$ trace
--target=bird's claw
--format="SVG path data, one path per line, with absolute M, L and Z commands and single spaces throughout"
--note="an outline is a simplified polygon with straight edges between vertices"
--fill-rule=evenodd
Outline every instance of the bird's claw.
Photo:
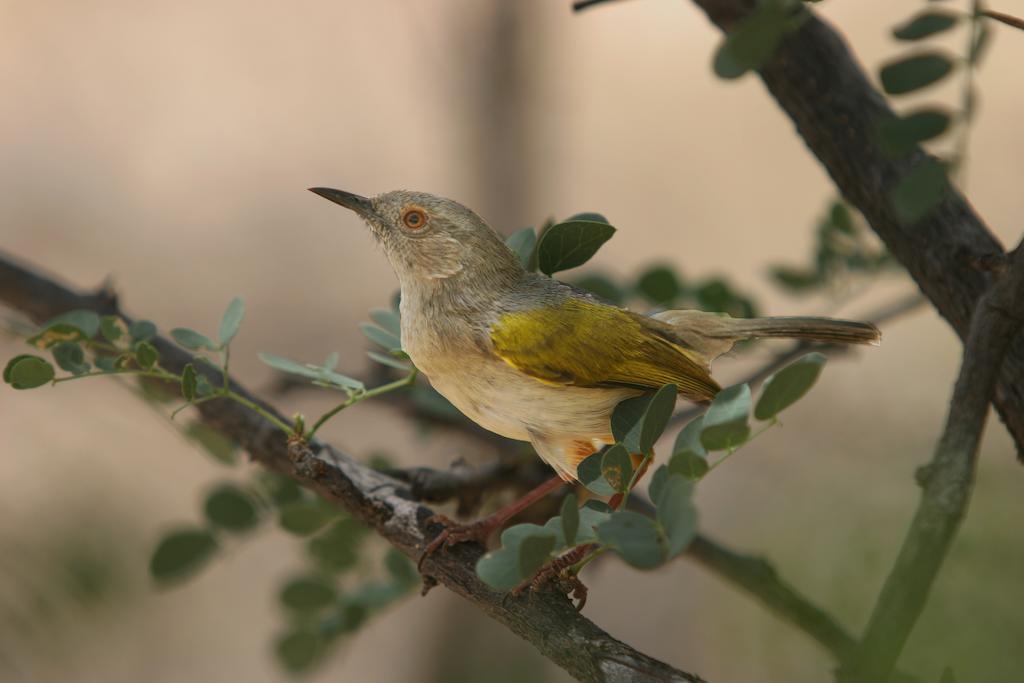
M 444 527 L 426 546 L 419 558 L 417 566 L 421 574 L 423 565 L 427 558 L 443 547 L 447 548 L 458 543 L 473 541 L 484 543 L 494 530 L 495 525 L 485 518 L 468 524 L 461 524 L 444 515 L 438 514 L 432 516 L 426 520 L 426 525 L 439 524 Z

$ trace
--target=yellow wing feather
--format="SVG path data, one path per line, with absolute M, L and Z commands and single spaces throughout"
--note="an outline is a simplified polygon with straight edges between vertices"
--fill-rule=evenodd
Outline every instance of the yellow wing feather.
M 704 401 L 712 399 L 720 389 L 697 354 L 670 340 L 658 332 L 658 322 L 624 309 L 579 299 L 568 299 L 563 303 L 531 310 L 506 313 L 491 327 L 491 338 L 496 354 L 511 366 L 539 380 L 554 384 L 585 386 L 627 386 L 653 390 L 669 383 L 676 384 L 680 393 L 691 400 Z

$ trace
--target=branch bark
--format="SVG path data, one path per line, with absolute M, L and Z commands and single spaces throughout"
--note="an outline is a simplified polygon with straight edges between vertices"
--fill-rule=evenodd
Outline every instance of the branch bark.
M 963 340 L 967 338 L 972 314 L 981 296 L 992 285 L 992 274 L 984 265 L 1005 259 L 1005 251 L 961 193 L 950 188 L 940 205 L 926 217 L 910 225 L 900 221 L 889 199 L 889 192 L 907 172 L 929 156 L 919 149 L 905 159 L 893 160 L 880 151 L 874 132 L 880 120 L 895 116 L 883 97 L 875 90 L 838 33 L 808 9 L 810 17 L 800 28 L 786 35 L 772 58 L 761 69 L 760 76 L 774 98 L 792 119 L 801 137 L 825 168 L 846 199 L 860 211 L 891 252 L 908 271 L 928 299 Z M 1018 457 L 1024 459 L 1024 338 L 1012 341 L 997 381 L 993 402 L 1017 445 Z M 756 3 L 752 0 L 693 0 L 721 30 L 728 31 L 748 16 Z
M 977 453 L 989 405 L 1004 357 L 1024 322 L 1024 249 L 1023 245 L 1015 251 L 1009 270 L 980 301 L 972 322 L 944 431 L 931 463 L 922 470 L 923 491 L 920 503 L 896 562 L 879 596 L 858 652 L 840 680 L 871 682 L 887 680 L 912 629 L 925 605 L 929 591 L 967 509 L 976 468 Z
M 477 578 L 474 568 L 483 548 L 476 544 L 461 544 L 428 558 L 424 566 L 427 574 L 535 646 L 543 654 L 579 680 L 610 683 L 641 680 L 698 682 L 703 679 L 652 658 L 613 637 L 579 613 L 567 598 L 552 588 L 536 594 L 513 598 L 489 588 Z M 289 449 L 283 434 L 259 415 L 231 401 L 216 399 L 197 406 L 202 421 L 232 437 L 261 465 L 286 475 L 346 509 L 351 514 L 373 527 L 382 537 L 410 557 L 417 557 L 426 539 L 439 530 L 425 528 L 432 511 L 413 500 L 405 484 L 364 466 L 331 445 L 316 441 L 306 450 Z M 39 323 L 69 310 L 87 308 L 105 314 L 119 313 L 116 297 L 106 291 L 83 295 L 0 255 L 0 300 Z M 193 356 L 163 338 L 152 340 L 161 355 L 161 364 L 177 373 Z M 233 388 L 275 413 L 274 409 L 232 381 Z

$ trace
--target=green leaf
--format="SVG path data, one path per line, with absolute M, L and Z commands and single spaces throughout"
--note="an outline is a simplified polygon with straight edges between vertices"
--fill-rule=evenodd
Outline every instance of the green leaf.
M 400 337 L 380 327 L 367 323 L 360 323 L 359 328 L 368 339 L 390 351 L 401 350 L 401 344 Z
M 589 456 L 579 463 L 577 470 L 577 476 L 580 482 L 589 490 L 593 493 L 600 496 L 609 496 L 616 493 L 616 489 L 611 486 L 604 478 L 602 474 L 602 463 L 605 452 L 598 452 Z
M 946 132 L 951 124 L 952 118 L 947 112 L 936 108 L 927 108 L 918 110 L 903 117 L 886 118 L 880 121 L 878 127 L 878 140 L 883 151 L 893 157 L 904 156 L 913 150 L 918 144 L 937 137 Z
M 670 465 L 670 471 L 683 476 L 690 480 L 696 481 L 702 478 L 706 475 L 710 468 L 707 459 L 691 451 L 684 451 L 673 455 Z
M 896 39 L 907 41 L 916 41 L 950 29 L 955 26 L 959 19 L 958 15 L 940 11 L 926 11 L 913 18 L 906 23 L 893 29 L 893 34 Z
M 258 356 L 264 363 L 277 370 L 306 377 L 324 386 L 339 387 L 347 391 L 360 391 L 366 388 L 364 384 L 360 381 L 332 371 L 326 367 L 332 365 L 330 357 L 323 367 L 310 364 L 305 364 L 286 358 L 267 353 L 259 353 Z
M 140 367 L 145 370 L 149 370 L 155 365 L 159 358 L 159 355 L 155 347 L 150 343 L 146 341 L 141 341 L 136 343 L 135 348 L 135 353 L 137 361 Z
M 547 275 L 577 267 L 587 262 L 596 252 L 615 232 L 615 228 L 603 222 L 580 220 L 574 220 L 557 224 L 546 230 L 540 239 L 537 249 L 539 270 Z
M 701 479 L 710 469 L 707 459 L 707 453 L 700 439 L 703 428 L 703 417 L 699 417 L 689 423 L 679 434 L 675 443 L 672 455 L 667 466 L 670 473 L 679 474 L 693 481 Z
M 697 513 L 692 501 L 692 484 L 679 474 L 670 474 L 663 486 L 657 509 L 657 519 L 664 532 L 669 558 L 677 555 L 688 546 L 696 534 Z
M 244 316 L 245 309 L 244 302 L 241 298 L 236 297 L 230 302 L 221 319 L 219 330 L 220 347 L 229 344 L 237 334 Z
M 502 547 L 488 552 L 478 559 L 475 569 L 477 576 L 485 583 L 494 589 L 500 591 L 507 591 L 516 587 L 523 579 L 520 572 L 520 566 L 517 548 Z
M 60 342 L 52 347 L 51 351 L 55 361 L 60 368 L 75 375 L 79 375 L 88 372 L 90 368 L 90 364 L 85 361 L 85 354 L 83 349 L 78 343 L 70 342 Z
M 340 513 L 318 497 L 313 499 L 303 499 L 281 506 L 279 513 L 279 522 L 282 528 L 291 533 L 298 535 L 309 535 L 321 529 L 329 522 L 337 518 Z
M 334 602 L 337 598 L 337 591 L 333 585 L 321 577 L 311 575 L 293 578 L 284 585 L 280 593 L 280 601 L 286 607 L 297 612 L 312 612 L 323 608 Z
M 397 585 L 404 587 L 408 587 L 416 585 L 420 583 L 420 576 L 414 564 L 400 551 L 393 547 L 390 547 L 385 554 L 384 563 L 386 569 Z
M 748 419 L 751 403 L 751 393 L 748 384 L 740 384 L 723 389 L 715 398 L 704 416 L 700 442 L 707 450 L 730 450 L 739 446 L 749 438 L 750 430 Z
M 134 321 L 129 327 L 128 332 L 134 341 L 146 341 L 155 336 L 157 332 L 157 328 L 151 321 L 145 320 Z
M 400 370 L 405 371 L 410 371 L 412 366 L 409 362 L 404 362 L 395 356 L 383 354 L 372 350 L 367 352 L 368 357 L 380 364 Z
M 662 387 L 656 392 L 624 400 L 617 405 L 613 412 L 611 421 L 613 436 L 631 453 L 649 453 L 665 428 L 675 406 L 677 387 L 670 384 Z
M 118 316 L 108 315 L 100 318 L 100 332 L 105 339 L 111 342 L 116 342 L 123 338 L 128 332 L 127 327 L 124 322 Z
M 186 578 L 200 569 L 212 556 L 219 546 L 210 531 L 200 528 L 186 528 L 173 531 L 165 536 L 159 543 L 150 561 L 150 573 L 155 580 L 162 583 L 168 583 Z
M 626 562 L 635 567 L 642 569 L 651 569 L 662 563 L 665 558 L 665 549 L 654 521 L 647 517 L 632 511 L 616 511 L 608 519 L 597 527 L 596 531 L 600 540 L 621 555 Z
M 555 545 L 555 535 L 538 535 L 524 538 L 519 545 L 519 571 L 521 576 L 525 578 L 530 577 L 546 563 Z
M 12 386 L 12 388 L 21 390 L 35 388 L 48 383 L 55 378 L 55 371 L 52 365 L 45 359 L 27 354 L 22 354 L 11 359 L 5 367 L 3 375 L 4 381 Z
M 39 349 L 48 349 L 59 343 L 65 342 L 74 343 L 90 338 L 85 332 L 76 326 L 69 323 L 58 322 L 51 324 L 38 333 L 28 338 L 27 342 L 31 345 Z
M 401 331 L 401 321 L 400 316 L 396 311 L 385 309 L 375 309 L 370 312 L 371 319 L 386 331 L 396 337 L 400 337 Z
M 207 497 L 204 504 L 204 511 L 207 518 L 212 523 L 229 531 L 236 532 L 243 532 L 254 528 L 259 520 L 259 515 L 256 507 L 251 497 L 243 490 L 233 484 L 224 484 L 213 490 Z
M 305 627 L 300 627 L 287 633 L 279 638 L 275 646 L 275 652 L 279 661 L 284 669 L 292 673 L 301 673 L 307 671 L 317 664 L 324 654 L 325 649 L 322 637 Z
M 577 498 L 574 493 L 570 493 L 564 498 L 560 514 L 562 530 L 565 545 L 570 546 L 574 546 L 580 525 L 580 515 Z
M 223 433 L 195 419 L 187 425 L 184 430 L 185 435 L 199 444 L 209 455 L 222 464 L 233 465 L 238 461 L 238 444 Z
M 714 71 L 720 77 L 726 79 L 738 78 L 748 71 L 759 69 L 774 52 L 786 33 L 798 27 L 807 15 L 803 12 L 794 13 L 792 4 L 782 0 L 765 0 L 759 4 L 737 27 L 728 33 L 716 52 L 713 64 Z
M 888 94 L 895 95 L 909 93 L 925 87 L 939 81 L 951 72 L 953 68 L 953 62 L 945 56 L 936 52 L 930 52 L 916 55 L 887 63 L 881 68 L 880 77 L 883 87 Z
M 816 382 L 827 359 L 824 355 L 816 352 L 807 354 L 779 371 L 767 379 L 754 411 L 754 416 L 759 420 L 771 419 L 803 397 Z
M 73 310 L 54 317 L 42 325 L 40 329 L 45 330 L 57 324 L 66 324 L 79 330 L 83 333 L 86 338 L 92 338 L 99 332 L 100 320 L 99 315 L 92 311 L 86 310 Z
M 333 572 L 343 572 L 355 566 L 359 558 L 359 548 L 367 533 L 367 528 L 357 520 L 349 517 L 343 517 L 332 524 L 323 532 L 308 541 L 307 552 L 323 570 Z
M 709 470 L 709 465 L 707 461 L 707 452 L 701 441 L 701 435 L 704 425 L 704 417 L 700 416 L 689 422 L 678 434 L 675 442 L 672 455 L 667 466 L 669 473 L 680 474 L 690 480 L 700 480 Z
M 683 287 L 674 270 L 668 266 L 656 266 L 643 273 L 639 278 L 635 287 L 638 293 L 651 303 L 660 306 L 668 306 L 683 294 Z
M 624 492 L 628 490 L 633 471 L 630 455 L 621 444 L 616 444 L 604 451 L 601 463 L 601 474 L 604 480 L 617 492 Z
M 591 273 L 575 280 L 571 283 L 578 288 L 587 291 L 601 299 L 613 304 L 620 305 L 625 301 L 626 296 L 624 291 L 610 278 L 604 275 L 595 273 Z
M 181 392 L 186 401 L 191 402 L 196 398 L 197 382 L 197 374 L 194 366 L 190 363 L 185 365 L 182 372 L 181 379 Z
M 175 328 L 171 330 L 171 336 L 179 345 L 192 350 L 206 349 L 211 350 L 218 350 L 219 346 L 212 340 L 198 332 L 187 328 Z
M 908 172 L 892 190 L 891 197 L 896 212 L 899 218 L 906 223 L 912 223 L 928 215 L 941 201 L 948 186 L 948 180 L 945 165 L 934 159 L 928 158 Z
M 674 410 L 678 391 L 676 384 L 666 384 L 659 389 L 650 400 L 643 416 L 639 438 L 640 453 L 647 454 L 652 453 L 654 444 L 662 434 L 668 423 Z
M 95 359 L 95 364 L 97 368 L 105 372 L 115 372 L 118 368 L 118 362 L 121 357 L 101 356 L 96 358 Z
M 532 265 L 533 255 L 537 240 L 535 230 L 531 227 L 526 227 L 515 232 L 506 238 L 505 243 L 516 255 L 522 265 L 525 269 L 530 270 Z

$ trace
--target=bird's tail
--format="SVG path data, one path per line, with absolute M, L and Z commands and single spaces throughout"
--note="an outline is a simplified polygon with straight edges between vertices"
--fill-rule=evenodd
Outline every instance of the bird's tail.
M 730 324 L 726 326 L 726 335 L 737 339 L 759 337 L 787 338 L 834 344 L 879 344 L 881 335 L 877 327 L 870 323 L 817 317 L 771 317 L 767 318 L 730 319 Z
M 671 310 L 655 314 L 654 318 L 666 323 L 672 335 L 678 337 L 681 342 L 701 354 L 708 363 L 718 356 L 729 351 L 736 342 L 746 339 L 759 337 L 786 338 L 833 344 L 879 344 L 881 335 L 877 327 L 869 323 L 818 317 L 791 317 L 735 318 L 727 315 L 691 310 Z

